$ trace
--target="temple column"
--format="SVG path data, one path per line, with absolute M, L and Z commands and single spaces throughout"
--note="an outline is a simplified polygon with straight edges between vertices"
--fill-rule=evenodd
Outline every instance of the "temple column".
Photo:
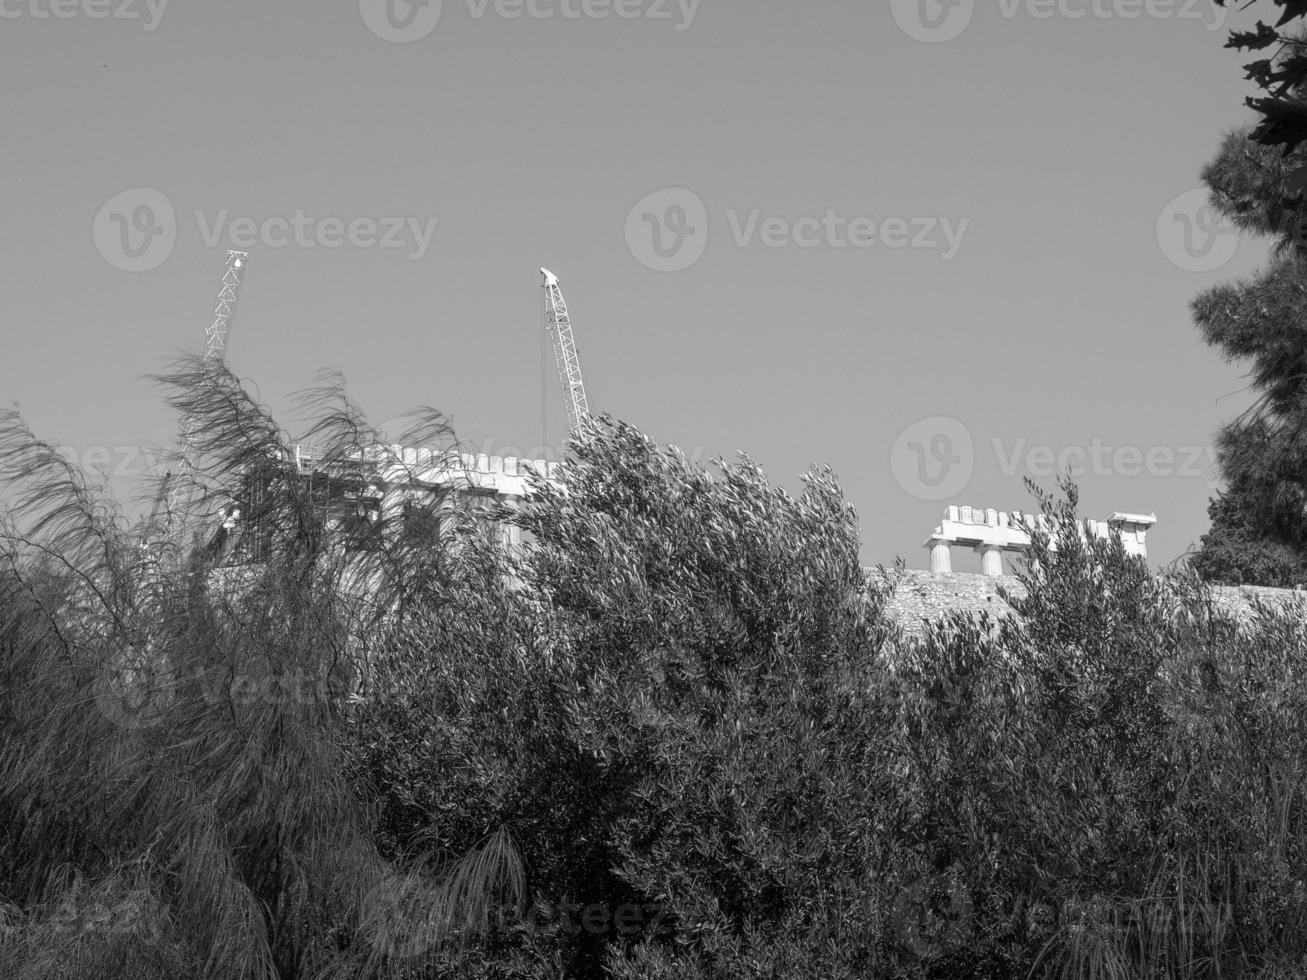
M 930 552 L 930 570 L 932 574 L 951 574 L 951 548 L 948 540 L 937 537 L 931 537 L 927 542 Z
M 995 544 L 982 544 L 976 548 L 982 558 L 982 573 L 988 577 L 999 577 L 1003 575 L 1002 546 Z

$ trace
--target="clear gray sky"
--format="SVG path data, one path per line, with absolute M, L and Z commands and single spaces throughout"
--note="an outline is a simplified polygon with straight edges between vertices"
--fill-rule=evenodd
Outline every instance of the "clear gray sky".
M 37 433 L 108 469 L 125 492 L 145 461 L 127 447 L 170 443 L 177 426 L 145 376 L 203 340 L 226 247 L 250 241 L 252 255 L 228 361 L 280 413 L 321 366 L 343 369 L 353 395 L 379 422 L 421 403 L 451 413 L 462 438 L 484 452 L 540 454 L 542 264 L 559 274 L 572 312 L 591 404 L 704 458 L 746 449 L 786 487 L 812 462 L 832 464 L 861 518 L 865 560 L 926 565 L 921 543 L 948 503 L 1018 509 L 1030 504 L 1020 478 L 1079 463 L 1084 512 L 1156 511 L 1151 558 L 1170 561 L 1202 534 L 1215 473 L 1204 453 L 1220 423 L 1248 404 L 1239 370 L 1200 343 L 1186 307 L 1199 289 L 1257 268 L 1266 250 L 1214 226 L 1191 192 L 1223 132 L 1246 121 L 1240 54 L 1222 50 L 1227 30 L 1253 18 L 1216 12 L 1209 0 L 886 0 L 797 4 L 763 0 L 499 0 L 170 3 L 141 0 L 0 0 L 3 337 L 0 400 L 18 403 Z M 546 379 L 547 442 L 558 444 L 566 418 L 550 354 Z

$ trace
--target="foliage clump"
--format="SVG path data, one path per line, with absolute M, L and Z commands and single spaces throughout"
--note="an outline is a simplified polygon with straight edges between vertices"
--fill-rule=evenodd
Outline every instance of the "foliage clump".
M 290 440 L 228 374 L 178 373 L 174 404 L 203 418 L 205 466 L 192 475 L 196 512 L 236 498 L 249 540 L 141 548 L 114 510 L 13 416 L 4 419 L 0 465 L 16 504 L 4 523 L 0 603 L 0 975 L 22 977 L 399 977 L 830 978 L 1294 976 L 1307 964 L 1307 618 L 1300 604 L 1232 620 L 1195 575 L 1156 576 L 1115 542 L 1080 537 L 1073 486 L 1040 501 L 1052 531 L 1037 532 L 1007 619 L 953 614 L 910 641 L 889 620 L 894 576 L 869 576 L 859 563 L 858 523 L 829 469 L 811 470 L 797 497 L 773 487 L 748 457 L 707 470 L 622 423 L 599 418 L 572 445 L 559 485 L 537 478 L 529 504 L 489 516 L 519 525 L 525 544 L 512 552 L 446 489 L 416 495 L 396 456 L 357 470 L 380 439 L 332 383 L 312 394 L 320 459 L 310 479 L 293 462 Z M 380 504 L 367 532 L 323 514 L 375 491 Z
M 0 974 L 16 977 L 342 977 L 394 975 L 426 950 L 463 933 L 465 916 L 517 886 L 521 871 L 505 834 L 443 867 L 380 853 L 349 769 L 342 733 L 349 689 L 366 662 L 366 643 L 382 611 L 395 620 L 417 586 L 439 577 L 448 546 L 418 549 L 401 539 L 360 561 L 346 562 L 339 530 L 324 518 L 321 494 L 299 476 L 287 437 L 233 376 L 193 360 L 164 380 L 180 413 L 195 420 L 205 466 L 173 473 L 193 511 L 134 533 L 111 502 L 10 412 L 0 417 L 0 478 L 14 503 L 0 528 L 0 895 L 5 912 Z M 328 379 L 307 398 L 323 417 L 313 431 L 327 469 L 351 464 L 376 436 Z M 212 532 L 230 500 L 241 500 L 268 537 L 261 561 L 234 568 L 216 566 Z M 369 570 L 399 569 L 370 593 L 359 592 L 360 574 Z M 257 474 L 257 501 L 245 494 Z
M 571 976 L 670 977 L 1214 976 L 1293 969 L 1307 951 L 1307 894 L 1290 872 L 1304 857 L 1301 708 L 1307 707 L 1302 610 L 1264 609 L 1247 625 L 1231 620 L 1193 576 L 1157 577 L 1115 542 L 1081 540 L 1074 491 L 1040 500 L 1055 532 L 1037 534 L 1011 619 L 953 615 L 910 643 L 885 618 L 886 599 L 857 564 L 857 523 L 828 471 L 811 472 L 799 499 L 771 487 L 748 458 L 711 474 L 625 425 L 605 421 L 572 448 L 563 488 L 544 487 L 518 519 L 533 541 L 514 577 L 525 587 L 500 612 L 494 643 L 455 648 L 460 629 L 439 634 L 412 680 L 458 711 L 406 712 L 403 769 L 424 782 L 378 783 L 389 812 L 430 813 L 411 825 L 455 848 L 501 820 L 521 844 L 538 915 L 516 923 Z M 460 829 L 461 815 L 476 811 L 478 824 Z

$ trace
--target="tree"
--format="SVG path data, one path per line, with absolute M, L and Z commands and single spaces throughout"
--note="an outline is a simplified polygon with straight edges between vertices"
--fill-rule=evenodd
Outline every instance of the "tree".
M 1260 98 L 1249 97 L 1246 103 L 1262 117 L 1259 125 L 1252 131 L 1251 140 L 1267 147 L 1282 147 L 1286 156 L 1307 140 L 1307 102 L 1302 97 L 1301 85 L 1307 74 L 1307 42 L 1302 35 L 1285 32 L 1285 28 L 1307 16 L 1307 0 L 1274 0 L 1274 4 L 1281 9 L 1279 18 L 1274 26 L 1259 21 L 1253 31 L 1232 31 L 1226 46 L 1234 49 L 1260 52 L 1277 49 L 1268 57 L 1246 64 L 1247 78 L 1254 81 L 1264 94 Z M 1226 0 L 1213 0 L 1219 6 L 1226 7 Z M 1247 0 L 1240 8 L 1251 5 L 1256 0 Z
M 1216 210 L 1243 230 L 1273 238 L 1273 254 L 1266 268 L 1246 281 L 1222 284 L 1199 295 L 1192 305 L 1193 316 L 1206 343 L 1223 351 L 1227 360 L 1247 365 L 1249 384 L 1257 398 L 1249 410 L 1225 426 L 1217 438 L 1217 462 L 1227 487 L 1209 505 L 1212 526 L 1191 561 L 1205 580 L 1284 587 L 1307 581 L 1307 333 L 1302 326 L 1307 320 L 1307 205 L 1294 173 L 1307 158 L 1302 148 L 1285 155 L 1255 141 L 1248 133 L 1238 132 L 1227 135 L 1215 159 L 1202 172 Z
M 1229 486 L 1208 504 L 1212 528 L 1203 538 L 1201 547 L 1190 560 L 1204 580 L 1221 583 L 1289 587 L 1307 581 L 1307 540 L 1304 535 L 1304 487 L 1303 448 L 1293 444 L 1287 435 L 1276 434 L 1264 419 L 1253 419 L 1231 423 L 1218 439 L 1218 457 Z
M 561 487 L 542 484 L 515 518 L 529 534 L 514 575 L 504 576 L 490 552 L 478 586 L 458 589 L 413 615 L 384 672 L 397 697 L 369 699 L 355 729 L 355 766 L 369 775 L 382 850 L 415 842 L 450 855 L 464 852 L 497 826 L 508 827 L 521 852 L 531 903 L 443 976 L 668 980 L 805 976 L 903 979 L 1028 977 L 1293 975 L 1307 949 L 1307 891 L 1298 886 L 1307 838 L 1307 649 L 1302 610 L 1266 613 L 1239 628 L 1193 576 L 1157 578 L 1118 541 L 1081 540 L 1071 487 L 1064 503 L 1040 497 L 1057 537 L 1037 532 L 1009 620 L 955 614 L 912 643 L 884 621 L 881 586 L 858 565 L 857 524 L 828 470 L 814 471 L 798 499 L 772 487 L 749 459 L 709 472 L 624 424 L 604 420 L 570 452 Z
M 364 759 L 374 773 L 385 834 L 401 840 L 417 834 L 457 854 L 492 825 L 508 825 L 521 847 L 533 900 L 534 955 L 558 954 L 570 977 L 869 976 L 888 961 L 881 928 L 868 929 L 869 918 L 885 919 L 896 879 L 884 872 L 876 822 L 887 828 L 890 790 L 877 734 L 887 726 L 869 677 L 885 636 L 879 600 L 860 565 L 856 520 L 829 471 L 812 472 L 799 498 L 769 486 L 760 468 L 747 459 L 712 473 L 623 424 L 604 419 L 572 447 L 561 488 L 537 483 L 533 501 L 516 516 L 527 536 L 517 611 L 487 583 L 484 608 L 465 616 L 452 606 L 414 626 L 410 658 L 397 666 L 418 693 L 407 708 L 394 703 L 367 708 Z
M 799 498 L 769 486 L 761 468 L 746 457 L 712 474 L 626 425 L 602 423 L 591 438 L 574 444 L 565 493 L 546 489 L 521 518 L 537 543 L 524 578 L 544 598 L 566 641 L 569 686 L 577 685 L 566 743 L 572 757 L 586 760 L 594 811 L 603 821 L 592 838 L 617 886 L 659 911 L 661 927 L 608 948 L 608 966 L 615 977 L 867 976 L 884 966 L 878 931 L 867 927 L 889 885 L 881 874 L 877 820 L 887 809 L 888 783 L 880 776 L 882 707 L 867 690 L 884 638 L 879 602 L 860 565 L 856 518 L 829 470 L 809 472 Z

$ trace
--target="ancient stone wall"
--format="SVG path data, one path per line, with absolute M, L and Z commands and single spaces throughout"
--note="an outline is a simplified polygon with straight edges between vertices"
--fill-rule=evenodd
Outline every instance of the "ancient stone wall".
M 937 574 L 920 570 L 904 570 L 900 578 L 890 569 L 888 576 L 897 580 L 897 586 L 888 606 L 888 614 L 910 635 L 920 635 L 925 622 L 942 618 L 951 611 L 967 613 L 987 613 L 993 618 L 1008 615 L 1012 612 L 998 592 L 1000 585 L 1021 594 L 1020 582 L 1013 576 L 992 576 L 968 573 Z M 884 583 L 884 578 L 877 568 L 868 572 L 875 583 Z
M 1018 579 L 1012 576 L 999 577 L 968 573 L 936 574 L 921 570 L 904 570 L 888 608 L 889 614 L 909 636 L 921 636 L 925 622 L 940 619 L 950 612 L 977 613 L 986 612 L 993 618 L 1009 615 L 1013 612 L 999 594 L 999 588 L 1004 587 L 1016 596 L 1025 593 Z M 1307 616 L 1307 591 L 1247 586 L 1239 587 L 1213 586 L 1212 601 L 1222 611 L 1245 621 L 1254 615 L 1257 603 L 1282 607 L 1297 604 Z M 874 583 L 884 583 L 885 577 L 878 568 L 868 572 Z M 888 576 L 894 579 L 895 573 L 890 569 Z
M 1002 587 L 1020 596 L 1023 590 L 1018 578 L 1005 573 L 1005 559 L 1019 558 L 1030 547 L 1029 528 L 1050 529 L 1046 517 L 951 505 L 924 545 L 929 549 L 931 570 L 904 570 L 889 605 L 889 614 L 910 637 L 922 635 L 924 624 L 952 612 L 987 613 L 993 620 L 1013 612 L 998 592 Z M 512 505 L 529 496 L 528 471 L 532 471 L 558 483 L 564 475 L 556 462 L 416 449 L 396 445 L 375 447 L 363 455 L 373 467 L 374 479 L 392 488 L 384 495 L 399 500 L 407 485 L 453 484 L 493 495 Z M 1212 595 L 1217 606 L 1244 619 L 1253 615 L 1256 600 L 1271 604 L 1300 603 L 1307 618 L 1307 592 L 1251 587 L 1214 587 Z M 1119 536 L 1127 552 L 1146 558 L 1146 532 L 1156 521 L 1155 515 L 1115 513 L 1103 521 L 1083 521 L 1082 536 L 1091 537 Z M 952 573 L 949 553 L 952 548 L 974 549 L 982 554 L 984 574 Z M 310 448 L 296 447 L 296 463 L 306 472 L 313 469 L 316 455 Z M 879 568 L 868 571 L 875 581 L 885 580 Z

